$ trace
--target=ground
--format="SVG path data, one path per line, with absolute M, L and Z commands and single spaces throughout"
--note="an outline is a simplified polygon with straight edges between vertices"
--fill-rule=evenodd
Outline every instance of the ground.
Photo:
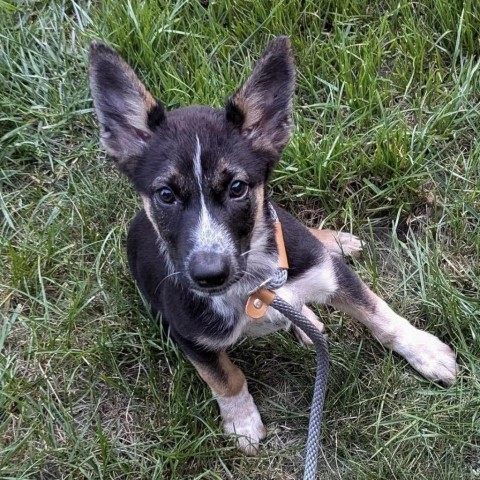
M 120 50 L 167 108 L 194 103 L 220 106 L 246 75 L 269 39 L 280 33 L 291 36 L 298 66 L 294 136 L 275 172 L 271 190 L 274 198 L 310 226 L 340 229 L 359 235 L 365 243 L 364 254 L 352 264 L 369 285 L 412 323 L 437 335 L 457 351 L 460 368 L 457 385 L 447 390 L 420 377 L 401 358 L 383 349 L 360 325 L 328 309 L 317 309 L 329 335 L 331 370 L 324 417 L 320 470 L 322 479 L 480 479 L 480 148 L 479 3 L 474 0 L 370 1 L 366 0 L 216 1 L 67 2 L 0 1 L 0 183 L 0 477 L 7 479 L 295 479 L 301 476 L 307 422 L 315 368 L 314 352 L 302 349 L 288 333 L 241 343 L 230 354 L 245 371 L 269 433 L 257 458 L 242 457 L 221 433 L 216 405 L 194 370 L 148 313 L 128 273 L 124 249 L 127 224 L 140 204 L 131 188 L 100 150 L 87 81 L 87 52 L 90 39 L 100 38 Z

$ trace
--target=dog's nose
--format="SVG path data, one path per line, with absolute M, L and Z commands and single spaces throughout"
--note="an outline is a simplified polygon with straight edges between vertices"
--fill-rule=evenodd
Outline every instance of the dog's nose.
M 193 281 L 203 288 L 212 288 L 222 286 L 228 278 L 230 273 L 230 267 L 229 256 L 213 252 L 195 252 L 190 260 L 189 269 L 190 275 Z

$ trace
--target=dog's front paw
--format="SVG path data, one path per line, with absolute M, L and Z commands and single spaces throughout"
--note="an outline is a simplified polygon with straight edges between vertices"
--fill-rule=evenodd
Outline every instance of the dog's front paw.
M 237 444 L 239 449 L 247 455 L 256 455 L 259 447 L 259 443 L 266 435 L 266 431 L 259 414 L 255 407 L 255 411 L 248 413 L 245 417 L 237 419 L 233 421 L 224 421 L 224 430 L 226 434 L 237 436 Z
M 361 240 L 356 236 L 346 232 L 337 232 L 337 241 L 339 245 L 339 248 L 342 254 L 347 256 L 358 257 L 360 256 L 363 248 L 363 244 Z
M 414 368 L 427 378 L 434 381 L 440 382 L 445 385 L 450 386 L 455 382 L 457 369 L 456 356 L 452 349 L 434 336 L 427 332 L 416 330 L 406 342 L 402 342 L 403 355 Z
M 231 435 L 236 435 L 238 448 L 247 455 L 254 455 L 258 453 L 259 443 L 266 435 L 266 430 L 262 422 L 260 415 L 251 395 L 249 394 L 247 385 L 245 381 L 243 388 L 237 395 L 229 397 L 217 397 L 217 401 L 219 405 L 224 425 L 224 433 Z
M 330 253 L 335 254 L 354 257 L 360 256 L 363 246 L 361 240 L 356 236 L 346 232 L 338 232 L 333 230 L 325 229 L 318 230 L 310 228 L 310 231 L 324 246 Z

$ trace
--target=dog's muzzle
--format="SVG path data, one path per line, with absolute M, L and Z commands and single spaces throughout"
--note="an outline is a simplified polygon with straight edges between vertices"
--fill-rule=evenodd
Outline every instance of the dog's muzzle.
M 212 289 L 217 289 L 225 285 L 229 279 L 231 271 L 231 264 L 229 255 L 216 252 L 201 251 L 193 254 L 190 260 L 188 268 L 190 277 L 195 284 L 203 290 Z

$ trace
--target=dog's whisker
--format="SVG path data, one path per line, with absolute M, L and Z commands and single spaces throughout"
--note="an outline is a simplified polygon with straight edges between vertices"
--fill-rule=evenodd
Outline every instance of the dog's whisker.
M 242 270 L 238 272 L 238 273 L 234 278 L 232 282 L 232 284 L 242 280 L 243 277 L 245 276 L 249 276 L 252 278 L 256 279 L 257 277 L 257 276 L 247 270 Z
M 244 256 L 252 252 L 257 251 L 259 250 L 257 249 L 252 248 L 241 254 L 240 255 L 240 256 Z
M 169 278 L 180 274 L 181 273 L 180 271 L 176 271 L 166 276 L 159 282 L 154 291 L 154 293 L 157 293 L 158 288 L 162 285 L 163 282 Z

